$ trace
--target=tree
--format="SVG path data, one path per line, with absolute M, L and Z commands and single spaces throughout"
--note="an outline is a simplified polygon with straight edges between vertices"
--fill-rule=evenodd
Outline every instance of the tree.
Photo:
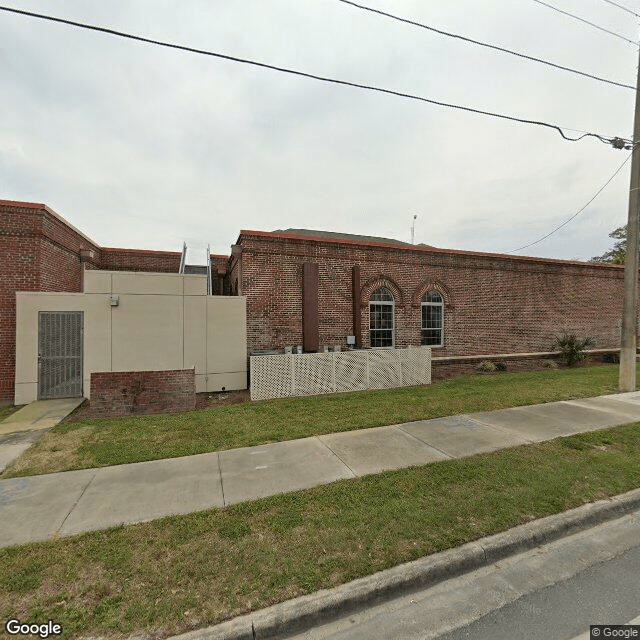
M 600 262 L 616 264 L 624 264 L 625 260 L 627 244 L 627 225 L 625 225 L 616 229 L 609 234 L 609 237 L 615 239 L 616 241 L 611 249 L 600 256 L 592 257 L 590 261 L 593 262 Z

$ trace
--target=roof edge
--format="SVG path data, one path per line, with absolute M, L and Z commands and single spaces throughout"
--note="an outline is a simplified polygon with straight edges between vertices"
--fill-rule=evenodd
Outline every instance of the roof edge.
M 48 206 L 42 203 L 37 203 L 20 201 L 16 201 L 0 199 L 0 206 L 12 206 L 24 208 L 43 209 L 48 210 Z
M 42 203 L 37 203 L 18 201 L 4 200 L 0 200 L 0 206 L 9 206 L 39 210 L 43 210 L 55 218 L 60 222 L 98 249 L 101 249 L 100 245 L 77 228 L 67 220 L 47 205 Z
M 101 247 L 101 251 L 110 253 L 121 252 L 127 253 L 146 254 L 159 254 L 177 256 L 181 255 L 181 251 L 168 251 L 164 250 L 142 249 L 125 248 L 111 247 Z
M 240 243 L 241 236 L 264 238 L 287 239 L 305 242 L 320 243 L 343 244 L 353 246 L 391 248 L 396 250 L 422 253 L 456 255 L 510 260 L 518 262 L 543 263 L 571 265 L 586 267 L 614 269 L 618 270 L 624 269 L 624 265 L 549 258 L 545 258 L 533 256 L 519 256 L 501 253 L 478 252 L 466 250 L 446 249 L 435 247 L 421 247 L 417 245 L 402 245 L 380 242 L 358 241 L 340 238 L 330 238 L 318 236 L 302 236 L 293 234 L 248 230 L 243 229 L 239 233 L 236 244 Z
M 181 252 L 176 252 L 163 250 L 145 249 L 131 249 L 115 247 L 103 247 L 85 234 L 46 204 L 31 202 L 0 199 L 0 206 L 4 206 L 29 209 L 44 211 L 54 217 L 68 228 L 76 233 L 100 251 L 111 252 L 123 252 L 153 254 L 172 255 L 181 255 Z M 212 258 L 229 259 L 229 256 L 224 254 L 210 254 Z

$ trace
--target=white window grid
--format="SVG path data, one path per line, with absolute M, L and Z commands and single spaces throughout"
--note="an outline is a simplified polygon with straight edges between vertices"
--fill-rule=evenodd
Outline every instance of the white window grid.
M 393 296 L 388 289 L 382 287 L 372 293 L 369 305 L 370 335 L 370 346 L 373 348 L 395 348 L 395 304 Z
M 421 344 L 425 346 L 436 347 L 444 347 L 444 304 L 442 296 L 437 291 L 428 291 L 423 297 L 421 308 Z

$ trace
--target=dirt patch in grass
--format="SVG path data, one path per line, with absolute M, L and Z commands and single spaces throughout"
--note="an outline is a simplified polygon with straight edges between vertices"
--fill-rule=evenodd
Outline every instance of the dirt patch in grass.
M 235 405 L 250 402 L 250 390 L 239 390 L 239 391 L 204 393 L 200 393 L 196 394 L 196 409 L 199 410 L 224 406 Z M 71 414 L 64 419 L 64 422 L 77 422 L 88 418 L 92 418 L 96 417 L 92 411 L 91 405 L 90 401 L 86 401 Z M 154 414 L 158 416 L 164 414 Z
M 92 428 L 87 426 L 81 426 L 76 429 L 66 432 L 50 431 L 30 447 L 28 456 L 21 456 L 12 463 L 12 471 L 17 475 L 28 475 L 52 473 L 73 464 L 92 466 L 93 457 L 88 449 L 90 447 Z
M 489 358 L 484 362 L 491 362 L 495 365 L 501 362 L 506 367 L 505 371 L 512 373 L 519 373 L 541 371 L 552 369 L 569 369 L 573 370 L 585 367 L 593 367 L 606 366 L 611 363 L 605 362 L 601 356 L 593 356 L 575 364 L 571 367 L 567 367 L 559 358 L 539 358 L 516 360 L 493 361 Z M 458 365 L 451 363 L 441 365 L 434 362 L 432 369 L 432 382 L 439 382 L 467 375 L 493 376 L 501 374 L 500 370 L 484 371 L 480 369 L 481 361 L 474 361 Z
M 211 393 L 202 393 L 196 394 L 196 409 L 203 409 L 224 406 L 240 404 L 251 401 L 249 389 L 236 391 Z
M 0 422 L 14 413 L 25 405 L 20 405 L 16 406 L 12 405 L 5 405 L 0 407 Z

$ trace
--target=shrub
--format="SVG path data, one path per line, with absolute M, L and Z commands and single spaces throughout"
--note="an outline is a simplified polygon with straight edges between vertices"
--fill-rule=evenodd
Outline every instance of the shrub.
M 561 352 L 561 356 L 567 366 L 572 366 L 585 359 L 584 349 L 594 344 L 594 339 L 587 337 L 580 339 L 574 334 L 564 332 L 560 335 L 555 337 L 555 348 Z
M 619 363 L 620 359 L 619 354 L 617 353 L 610 353 L 608 354 L 604 354 L 602 357 L 602 361 L 605 363 Z
M 504 362 L 498 362 L 497 364 L 496 362 L 495 368 L 498 372 L 499 371 L 503 372 L 507 370 L 507 364 Z
M 488 361 L 484 361 L 478 366 L 478 370 L 484 372 L 494 372 L 496 369 L 496 367 L 492 362 Z
M 544 361 L 543 362 L 543 366 L 546 368 L 553 369 L 557 369 L 558 367 L 558 363 L 552 360 L 546 360 Z

